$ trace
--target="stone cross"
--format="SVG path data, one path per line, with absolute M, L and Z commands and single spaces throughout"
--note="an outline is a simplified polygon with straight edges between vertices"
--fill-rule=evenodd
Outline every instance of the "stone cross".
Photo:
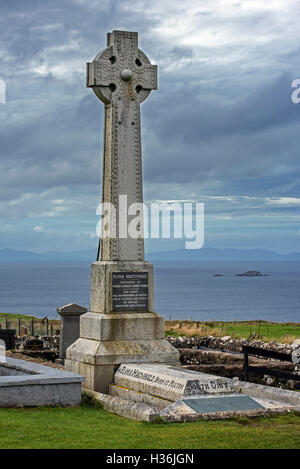
M 84 387 L 102 393 L 109 393 L 109 386 L 113 381 L 116 366 L 128 363 L 160 363 L 179 364 L 179 352 L 164 339 L 164 318 L 155 312 L 154 297 L 154 282 L 153 265 L 144 259 L 143 206 L 140 122 L 140 103 L 145 100 L 152 90 L 157 88 L 157 69 L 138 48 L 138 36 L 136 32 L 114 31 L 108 34 L 108 46 L 96 56 L 95 60 L 87 65 L 87 86 L 92 87 L 96 95 L 105 105 L 103 176 L 103 203 L 110 204 L 108 208 L 104 207 L 101 240 L 101 258 L 92 264 L 89 312 L 80 316 L 80 337 L 66 350 L 65 369 L 86 376 Z M 130 231 L 132 225 L 136 225 L 135 236 L 126 237 L 124 226 L 126 231 Z M 110 234 L 116 227 L 116 238 L 106 236 L 107 230 Z M 126 222 L 121 214 L 130 208 Z M 117 217 L 112 216 L 110 206 L 116 209 Z
M 100 52 L 93 62 L 87 64 L 87 86 L 92 87 L 96 95 L 105 105 L 103 176 L 102 203 L 112 203 L 116 210 L 116 217 L 114 213 L 108 214 L 109 224 L 103 223 L 102 228 L 100 261 L 144 261 L 144 241 L 143 222 L 137 224 L 138 235 L 135 239 L 127 236 L 127 229 L 131 221 L 135 218 L 143 219 L 142 210 L 137 210 L 135 214 L 130 213 L 125 220 L 125 232 L 123 222 L 121 228 L 119 195 L 128 197 L 123 200 L 123 216 L 131 204 L 143 202 L 140 121 L 140 103 L 146 99 L 152 90 L 157 89 L 157 67 L 151 64 L 148 58 L 138 47 L 138 32 L 115 31 L 108 33 L 107 48 Z M 115 237 L 104 236 L 108 232 L 115 233 Z

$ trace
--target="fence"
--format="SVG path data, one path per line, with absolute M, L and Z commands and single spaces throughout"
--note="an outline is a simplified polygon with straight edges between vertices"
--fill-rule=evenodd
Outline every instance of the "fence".
M 37 336 L 35 335 L 44 336 L 49 336 L 58 335 L 60 326 L 60 322 L 57 320 L 50 320 L 46 317 L 43 319 L 39 319 L 30 317 L 26 320 L 20 318 L 12 319 L 9 317 L 3 317 L 3 315 L 0 319 L 0 329 L 4 329 L 6 330 L 11 329 L 15 329 L 17 335 L 22 336 L 26 335 L 29 336 Z
M 269 375 L 269 376 L 281 379 L 290 380 L 300 381 L 300 375 L 283 371 L 271 369 L 267 367 L 257 367 L 249 366 L 248 359 L 248 355 L 253 355 L 266 358 L 278 360 L 280 361 L 293 363 L 292 355 L 287 353 L 279 352 L 272 351 L 252 346 L 244 345 L 243 348 L 244 359 L 243 366 L 244 377 L 244 381 L 249 381 L 249 372 L 262 375 Z

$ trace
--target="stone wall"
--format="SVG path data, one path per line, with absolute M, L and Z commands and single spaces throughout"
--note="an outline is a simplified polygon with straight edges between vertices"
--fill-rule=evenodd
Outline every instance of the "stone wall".
M 300 345 L 281 344 L 274 342 L 251 341 L 250 343 L 242 339 L 233 339 L 229 336 L 223 337 L 204 336 L 200 337 L 174 337 L 170 336 L 166 339 L 179 350 L 181 365 L 186 368 L 201 372 L 214 374 L 231 378 L 236 377 L 243 380 L 243 361 L 242 346 L 247 343 L 253 346 L 283 353 L 291 354 Z M 300 366 L 292 363 L 282 362 L 249 356 L 249 364 L 254 367 L 264 366 L 271 369 L 300 374 Z M 262 376 L 257 374 L 251 373 L 250 381 L 255 383 L 262 384 L 288 389 L 300 389 L 300 383 L 293 380 L 288 380 L 276 379 L 266 375 Z
M 193 348 L 197 349 L 201 347 L 212 348 L 210 349 L 232 352 L 242 352 L 242 346 L 246 344 L 261 348 L 290 354 L 300 345 L 283 344 L 275 342 L 264 342 L 259 340 L 248 342 L 243 339 L 234 339 L 229 336 L 219 337 L 210 336 L 188 337 L 178 337 L 168 336 L 167 339 L 173 346 L 179 349 L 182 348 Z

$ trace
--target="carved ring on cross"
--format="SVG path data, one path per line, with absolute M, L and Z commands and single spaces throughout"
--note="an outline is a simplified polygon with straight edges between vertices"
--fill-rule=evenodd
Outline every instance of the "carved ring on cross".
M 113 43 L 97 55 L 93 62 L 87 64 L 87 86 L 92 87 L 98 98 L 106 104 L 113 102 L 117 99 L 121 99 L 124 101 L 133 100 L 139 103 L 145 100 L 153 89 L 157 89 L 157 65 L 152 65 L 148 58 L 137 46 L 137 33 L 127 33 L 119 31 L 114 31 L 111 35 Z

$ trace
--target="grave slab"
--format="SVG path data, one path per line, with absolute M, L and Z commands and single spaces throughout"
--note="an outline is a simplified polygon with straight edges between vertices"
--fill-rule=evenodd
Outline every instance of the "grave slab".
M 145 393 L 172 401 L 175 401 L 185 396 L 209 394 L 224 394 L 233 392 L 232 380 L 212 375 L 192 371 L 169 365 L 162 365 L 155 363 L 149 363 L 145 364 L 121 364 L 114 376 L 114 384 L 125 387 L 135 391 Z
M 259 399 L 245 395 L 235 394 L 226 394 L 228 395 L 193 396 L 189 398 L 180 399 L 159 411 L 159 416 L 166 421 L 176 421 L 180 422 L 185 421 L 202 420 L 225 419 L 235 417 L 254 417 L 289 412 L 294 410 L 292 406 L 278 402 Z
M 244 395 L 227 395 L 229 396 L 205 397 L 198 398 L 183 399 L 183 402 L 191 408 L 197 413 L 218 412 L 223 412 L 245 410 L 253 410 L 264 409 L 264 406 L 251 397 Z

